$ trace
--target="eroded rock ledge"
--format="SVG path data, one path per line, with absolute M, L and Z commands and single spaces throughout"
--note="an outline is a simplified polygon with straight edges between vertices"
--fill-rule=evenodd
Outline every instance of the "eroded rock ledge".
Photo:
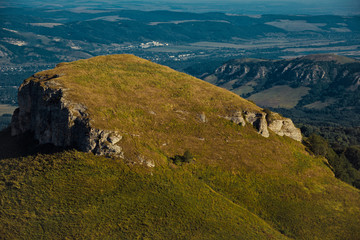
M 229 116 L 225 116 L 224 118 L 233 122 L 240 125 L 245 126 L 246 122 L 254 126 L 257 130 L 259 134 L 266 138 L 270 136 L 269 130 L 273 131 L 276 134 L 280 136 L 286 136 L 291 138 L 297 141 L 302 141 L 302 137 L 300 129 L 296 128 L 291 119 L 282 117 L 278 114 L 272 112 L 270 118 L 269 113 L 263 112 L 236 111 Z
M 123 158 L 123 153 L 122 148 L 117 144 L 121 141 L 122 137 L 118 132 L 98 129 L 91 127 L 89 116 L 86 112 L 86 107 L 80 104 L 74 103 L 66 99 L 66 90 L 56 86 L 56 81 L 39 81 L 42 77 L 35 75 L 32 80 L 25 81 L 19 88 L 18 96 L 19 108 L 16 109 L 12 117 L 11 130 L 13 136 L 22 134 L 29 131 L 33 133 L 35 139 L 39 141 L 39 144 L 45 144 L 49 143 L 62 147 L 74 147 L 81 151 L 88 152 L 92 152 L 98 155 L 121 157 Z M 47 78 L 49 79 L 56 78 L 56 76 Z

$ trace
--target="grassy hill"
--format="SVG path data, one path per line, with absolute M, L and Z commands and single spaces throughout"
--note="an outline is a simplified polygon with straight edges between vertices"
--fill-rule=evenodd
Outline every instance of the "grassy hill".
M 69 99 L 86 105 L 93 125 L 103 129 L 116 130 L 122 134 L 121 146 L 124 150 L 125 160 L 106 158 L 72 150 L 57 149 L 49 154 L 49 148 L 41 147 L 35 152 L 29 139 L 10 137 L 7 131 L 0 132 L 0 235 L 7 239 L 18 238 L 41 239 L 75 239 L 79 238 L 108 239 L 294 239 L 354 239 L 360 235 L 360 191 L 335 178 L 325 159 L 311 155 L 302 144 L 286 137 L 281 137 L 271 133 L 269 138 L 261 137 L 249 123 L 244 128 L 221 117 L 237 110 L 260 111 L 260 108 L 232 93 L 187 75 L 130 55 L 113 55 L 60 64 L 57 68 L 39 73 L 45 80 L 57 75 L 54 81 L 67 90 L 66 94 Z M 177 155 L 183 155 L 187 149 L 194 157 L 190 163 L 174 163 L 173 158 Z M 156 166 L 152 168 L 142 164 L 144 160 L 154 162 Z M 206 121 L 201 121 L 200 115 L 206 115 Z M 40 78 L 30 78 L 26 81 L 34 81 Z

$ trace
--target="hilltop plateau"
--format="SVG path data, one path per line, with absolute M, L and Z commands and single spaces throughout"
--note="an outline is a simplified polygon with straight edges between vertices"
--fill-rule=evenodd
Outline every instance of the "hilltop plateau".
M 6 238 L 41 238 L 62 239 L 66 238 L 123 239 L 145 238 L 162 239 L 352 239 L 360 234 L 360 191 L 335 178 L 325 158 L 313 155 L 303 144 L 300 130 L 295 127 L 291 120 L 271 111 L 263 109 L 233 93 L 185 74 L 131 55 L 110 55 L 59 64 L 53 69 L 37 73 L 25 80 L 19 89 L 19 108 L 14 112 L 11 128 L 0 133 L 0 235 Z

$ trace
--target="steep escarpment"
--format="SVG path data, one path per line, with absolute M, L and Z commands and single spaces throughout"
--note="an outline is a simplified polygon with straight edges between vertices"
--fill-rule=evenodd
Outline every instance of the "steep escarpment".
M 14 111 L 11 126 L 11 132 L 13 136 L 19 135 L 28 132 L 32 132 L 36 140 L 41 144 L 51 144 L 61 147 L 75 147 L 82 151 L 95 153 L 99 155 L 115 156 L 122 157 L 122 149 L 116 144 L 123 138 L 117 132 L 97 129 L 91 126 L 89 115 L 86 111 L 86 106 L 66 99 L 66 93 L 67 89 L 60 87 L 56 80 L 51 80 L 58 77 L 57 75 L 49 76 L 35 75 L 28 79 L 20 86 L 18 96 L 19 108 Z
M 110 120 L 119 120 L 106 116 L 119 109 L 116 105 L 111 109 L 105 105 L 100 104 L 92 102 L 92 98 L 99 98 L 109 92 L 98 93 L 95 88 L 91 89 L 94 83 L 90 82 L 85 87 L 89 92 L 84 97 L 80 86 L 74 87 L 70 86 L 76 81 L 76 73 L 73 80 L 69 73 L 78 63 L 70 63 L 58 67 L 52 70 L 36 74 L 25 81 L 19 89 L 19 108 L 15 111 L 12 122 L 12 135 L 18 135 L 29 131 L 34 133 L 34 137 L 41 144 L 49 143 L 63 147 L 74 147 L 82 151 L 91 152 L 101 155 L 124 157 L 121 144 L 122 135 L 118 132 L 125 130 L 121 128 L 122 124 L 103 126 Z M 270 137 L 270 130 L 281 136 L 285 135 L 301 142 L 301 133 L 292 123 L 290 119 L 286 119 L 279 116 L 271 122 L 267 121 L 266 114 L 259 108 L 239 98 L 238 103 L 220 99 L 215 101 L 213 96 L 214 106 L 218 112 L 225 112 L 225 118 L 243 126 L 247 123 L 251 125 L 264 137 Z M 183 74 L 185 86 L 175 86 L 171 89 L 169 99 L 179 98 L 184 95 L 186 101 L 198 101 L 199 90 L 195 93 L 187 92 L 186 88 L 194 88 L 199 85 L 206 85 L 207 89 L 213 87 L 196 79 L 191 79 L 191 83 L 186 81 L 189 77 Z M 201 121 L 209 123 L 215 115 L 207 113 L 195 111 L 192 118 L 196 118 L 195 114 L 199 115 Z M 155 102 L 162 98 L 164 93 L 155 86 L 150 86 L 148 92 L 158 91 L 152 97 L 151 101 Z M 152 115 L 156 117 L 156 112 L 160 112 L 166 105 L 159 106 L 155 105 L 147 109 L 146 115 Z M 126 97 L 132 98 L 138 95 L 146 94 L 145 90 L 131 90 L 132 94 Z M 189 115 L 189 109 L 176 110 L 174 106 L 168 106 L 176 112 Z M 139 68 L 148 63 L 143 60 L 131 57 L 132 60 L 139 60 Z M 195 102 L 196 109 L 204 107 L 202 102 Z M 108 100 L 115 102 L 120 97 L 113 93 L 113 99 Z M 113 85 L 124 84 L 122 88 L 129 87 L 120 80 Z M 134 108 L 139 110 L 149 103 L 145 103 Z M 119 78 L 133 70 L 118 74 Z M 216 104 L 227 104 L 227 109 Z M 130 92 L 121 90 L 123 95 Z M 89 76 L 90 79 L 98 76 Z M 160 84 L 166 84 L 165 80 Z M 145 99 L 139 99 L 140 103 Z M 94 109 L 100 110 L 96 113 Z M 116 71 L 108 73 L 114 74 Z M 173 77 L 170 72 L 169 77 Z M 214 87 L 215 91 L 220 91 Z M 101 120 L 99 115 L 103 115 Z M 102 114 L 104 110 L 108 111 Z M 105 68 L 109 68 L 110 64 Z

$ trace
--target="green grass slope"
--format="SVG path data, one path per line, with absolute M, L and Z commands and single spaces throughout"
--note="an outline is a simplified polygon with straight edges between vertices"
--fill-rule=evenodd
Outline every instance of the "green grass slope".
M 0 235 L 6 238 L 55 239 L 119 239 L 287 239 L 356 239 L 360 234 L 360 191 L 336 179 L 323 158 L 311 156 L 301 143 L 271 133 L 269 138 L 262 137 L 249 125 L 242 127 L 220 117 L 237 110 L 261 111 L 258 107 L 234 94 L 184 74 L 130 55 L 116 55 L 62 64 L 57 68 L 38 74 L 50 76 L 57 74 L 58 78 L 52 79 L 67 89 L 68 97 L 87 106 L 93 126 L 118 131 L 124 136 L 120 143 L 124 150 L 125 160 L 109 159 L 69 150 L 51 154 L 26 154 L 30 150 L 17 149 L 17 140 L 8 136 L 6 132 L 0 133 Z M 169 158 L 182 154 L 188 149 L 195 158 L 191 163 L 175 165 Z M 156 168 L 149 168 L 140 164 L 139 159 L 155 162 Z M 205 114 L 207 121 L 201 122 L 198 114 Z M 15 151 L 22 153 L 23 157 L 10 153 Z
M 9 167 L 1 173 L 10 181 L 1 185 L 2 191 L 0 199 L 2 206 L 0 213 L 1 221 L 0 234 L 7 239 L 23 238 L 32 239 L 227 239 L 231 238 L 254 239 L 287 239 L 263 220 L 246 209 L 217 193 L 188 169 L 159 168 L 150 173 L 140 168 L 130 168 L 120 161 L 107 159 L 73 151 L 63 153 L 33 156 L 16 160 L 12 159 L 1 162 L 1 167 Z

